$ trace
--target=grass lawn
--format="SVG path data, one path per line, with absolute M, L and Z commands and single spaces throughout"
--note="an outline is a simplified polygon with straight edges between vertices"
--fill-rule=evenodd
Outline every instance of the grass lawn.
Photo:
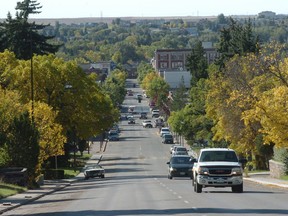
M 64 178 L 69 179 L 67 178 L 72 178 L 76 176 L 80 173 L 82 169 L 86 164 L 86 162 L 90 159 L 92 155 L 87 153 L 84 153 L 82 157 L 79 152 L 76 153 L 75 168 L 74 167 L 74 156 L 75 155 L 71 154 L 70 164 L 73 166 L 67 167 L 60 167 L 59 169 L 65 170 L 64 171 Z
M 90 154 L 83 154 L 83 156 L 80 155 L 80 153 L 77 153 L 76 156 L 76 161 L 75 168 L 73 167 L 64 167 L 58 168 L 64 170 L 64 177 L 67 178 L 72 178 L 78 175 L 82 169 L 85 165 L 87 161 L 91 158 L 92 155 Z M 28 189 L 25 187 L 21 187 L 16 185 L 8 184 L 4 183 L 0 181 L 0 199 L 17 194 L 25 191 Z M 74 163 L 74 159 L 72 155 L 70 163 L 72 164 Z
M 16 194 L 23 192 L 27 190 L 27 188 L 14 185 L 8 184 L 7 184 L 0 182 L 0 189 L 1 187 L 0 194 L 0 199 Z

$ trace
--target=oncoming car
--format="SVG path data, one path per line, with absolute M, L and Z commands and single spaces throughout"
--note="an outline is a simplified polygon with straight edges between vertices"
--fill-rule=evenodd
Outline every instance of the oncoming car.
M 108 133 L 108 140 L 111 141 L 119 141 L 119 133 L 115 130 L 110 130 Z
M 177 155 L 171 157 L 169 162 L 167 162 L 168 166 L 168 179 L 172 179 L 174 177 L 188 177 L 192 179 L 193 177 L 192 169 L 195 161 L 197 160 L 188 155 Z
M 94 164 L 96 165 L 88 165 L 85 167 L 84 174 L 84 178 L 87 179 L 97 177 L 101 178 L 105 178 L 105 172 L 104 168 L 100 165 L 98 164 Z

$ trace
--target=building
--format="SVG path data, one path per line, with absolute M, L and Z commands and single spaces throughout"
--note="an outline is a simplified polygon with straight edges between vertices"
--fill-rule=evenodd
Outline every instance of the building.
M 259 13 L 258 14 L 258 18 L 275 18 L 276 17 L 276 13 L 271 11 L 263 11 Z
M 183 79 L 185 84 L 186 88 L 190 88 L 190 82 L 191 76 L 186 66 L 187 64 L 187 58 L 191 53 L 193 49 L 157 49 L 154 54 L 154 58 L 151 61 L 151 63 L 156 72 L 158 72 L 160 76 L 164 78 L 166 82 L 170 85 L 171 88 L 176 88 Z M 212 47 L 212 43 L 204 43 L 203 45 L 208 64 L 210 64 L 215 61 L 215 59 L 219 57 L 219 54 L 216 49 Z
M 112 73 L 110 72 L 113 71 L 115 69 L 116 65 L 113 61 L 98 61 L 100 62 L 93 63 L 81 64 L 79 65 L 87 75 L 94 73 L 98 75 L 98 79 L 103 82 L 106 78 L 108 76 Z

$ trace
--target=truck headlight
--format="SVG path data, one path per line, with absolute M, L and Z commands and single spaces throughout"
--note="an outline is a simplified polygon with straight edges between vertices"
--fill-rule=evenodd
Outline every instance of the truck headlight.
M 235 167 L 237 168 L 233 168 L 231 174 L 234 175 L 238 175 L 236 176 L 242 175 L 242 169 L 239 167 Z
M 198 170 L 198 174 L 203 175 L 208 175 L 209 173 L 209 169 L 205 167 L 199 167 Z

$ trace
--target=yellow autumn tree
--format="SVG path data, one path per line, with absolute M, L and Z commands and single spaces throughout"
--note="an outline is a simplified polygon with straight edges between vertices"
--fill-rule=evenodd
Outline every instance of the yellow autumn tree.
M 53 156 L 64 155 L 64 143 L 66 142 L 66 138 L 63 133 L 63 128 L 60 124 L 56 123 L 57 112 L 53 111 L 52 107 L 49 107 L 46 103 L 36 102 L 34 108 L 33 116 L 34 118 L 34 122 L 36 127 L 39 132 L 40 137 L 39 142 L 40 151 L 39 155 L 38 160 L 37 172 L 40 173 L 43 163 L 49 158 Z M 27 104 L 31 116 L 31 105 Z
M 254 110 L 247 111 L 245 116 L 245 120 L 246 124 L 250 123 L 252 121 L 259 121 L 262 127 L 259 131 L 264 134 L 264 140 L 266 144 L 274 143 L 276 147 L 281 147 L 288 148 L 288 136 L 287 132 L 288 128 L 288 88 L 285 86 L 279 86 L 281 87 L 276 87 L 270 90 L 263 93 Z
M 220 74 L 215 67 L 210 74 L 210 78 L 208 82 L 209 86 L 209 90 L 207 96 L 206 111 L 209 118 L 213 119 L 214 123 L 214 126 L 212 130 L 214 133 L 214 140 L 219 141 L 223 139 L 230 144 L 230 146 L 239 152 L 250 152 L 255 150 L 255 146 L 254 141 L 257 135 L 259 127 L 257 123 L 245 125 L 243 119 L 243 111 L 253 108 L 256 100 L 252 95 L 253 95 L 250 82 L 253 77 L 257 76 L 257 67 L 255 67 L 255 56 L 251 54 L 244 57 L 234 56 L 226 65 L 225 70 Z
M 9 89 L 15 89 L 21 91 L 21 99 L 23 103 L 28 103 L 31 99 L 31 72 L 33 72 L 34 102 L 43 102 L 53 108 L 53 111 L 59 111 L 55 121 L 62 125 L 65 134 L 73 129 L 79 138 L 86 139 L 97 134 L 102 130 L 107 128 L 112 125 L 119 115 L 113 106 L 111 99 L 105 95 L 103 91 L 95 81 L 95 77 L 86 75 L 82 69 L 78 65 L 76 61 L 66 61 L 53 55 L 46 55 L 42 56 L 33 56 L 33 69 L 30 61 L 19 60 L 17 66 L 12 68 L 10 72 L 6 74 L 6 79 L 10 80 Z M 103 122 L 103 117 L 107 118 Z
M 9 127 L 14 119 L 18 117 L 24 112 L 24 108 L 20 101 L 20 95 L 15 91 L 11 91 L 2 89 L 2 87 L 0 87 L 0 102 L 1 100 L 0 107 L 0 159 L 0 167 L 4 166 L 8 163 L 9 159 L 9 157 L 6 144 L 7 144 L 7 136 L 9 133 Z
M 271 62 L 275 62 L 275 53 L 273 53 L 265 59 L 270 64 L 270 68 L 269 73 L 262 74 L 253 80 L 253 94 L 259 99 L 255 105 L 254 109 L 248 110 L 244 113 L 244 119 L 246 124 L 257 121 L 261 124 L 262 128 L 258 131 L 264 134 L 263 138 L 266 144 L 271 143 L 275 144 L 276 147 L 281 147 L 288 148 L 288 139 L 286 135 L 288 115 L 287 93 L 288 91 L 288 58 L 281 60 L 278 59 L 277 64 L 271 65 Z

